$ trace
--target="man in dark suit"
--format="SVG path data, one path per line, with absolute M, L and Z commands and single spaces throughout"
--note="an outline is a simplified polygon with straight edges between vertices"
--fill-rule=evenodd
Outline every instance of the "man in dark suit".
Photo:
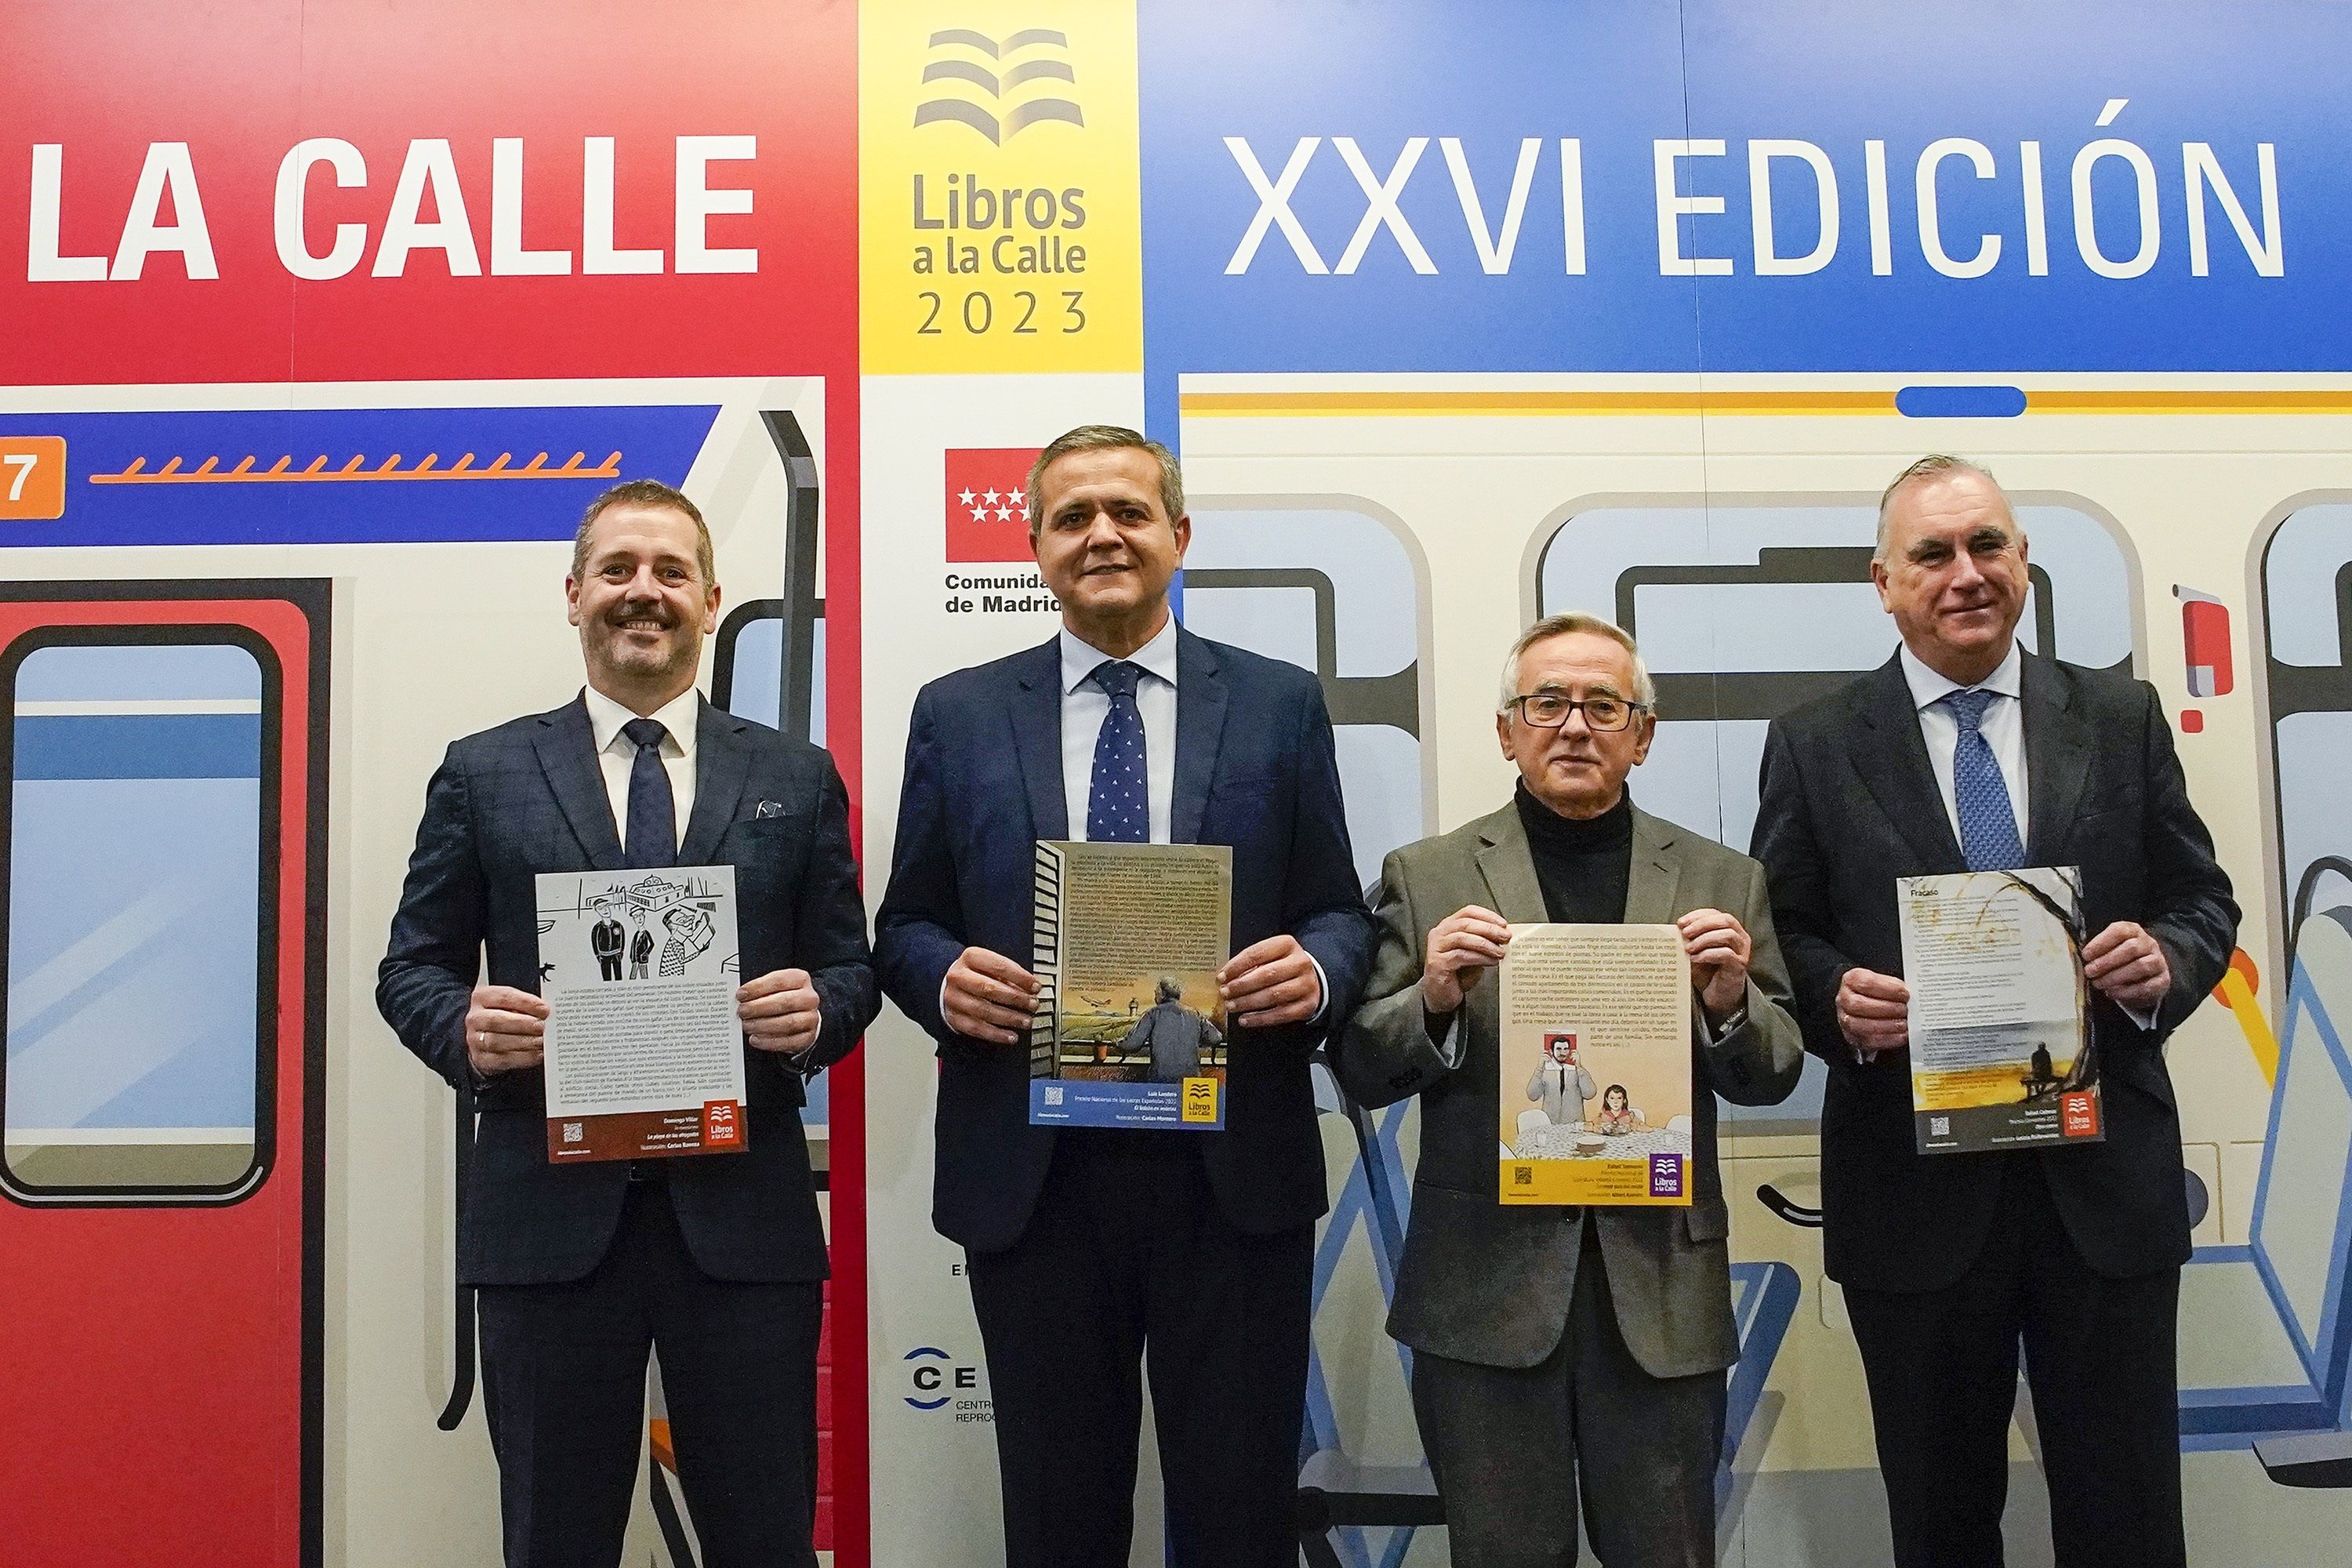
M 1288 1568 L 1298 1550 L 1292 1518 L 1307 1353 L 1314 1222 L 1327 1205 L 1307 1053 L 1349 1010 L 1369 961 L 1370 933 L 1349 851 L 1329 723 L 1317 681 L 1295 668 L 1193 637 L 1174 625 L 1166 596 L 1191 532 L 1173 457 L 1129 429 L 1086 426 L 1045 447 L 1029 479 L 1031 537 L 1041 573 L 1064 610 L 1064 630 L 1045 646 L 936 680 L 917 698 L 890 883 L 877 921 L 877 962 L 890 998 L 938 1041 L 940 1062 L 934 1224 L 962 1247 L 991 1375 L 1010 1568 L 1109 1568 L 1128 1563 L 1146 1344 L 1174 1562 L 1225 1568 Z M 1028 1121 L 1034 844 L 1083 835 L 1089 839 L 1231 845 L 1234 955 L 1218 975 L 1232 1033 L 1223 1131 L 1051 1129 Z
M 599 963 L 601 980 L 616 981 L 622 978 L 622 960 L 626 940 L 625 930 L 614 916 L 610 904 L 599 905 L 599 918 L 590 929 L 592 952 Z
M 1536 623 L 1507 657 L 1496 729 L 1521 783 L 1504 807 L 1387 857 L 1377 910 L 1381 932 L 1367 996 L 1332 1050 L 1343 1084 L 1368 1107 L 1421 1096 L 1421 1155 L 1388 1330 L 1414 1351 L 1412 1394 L 1444 1504 L 1450 1560 L 1460 1568 L 1549 1568 L 1577 1561 L 1580 1492 L 1586 1532 L 1607 1568 L 1712 1563 L 1716 1559 L 1715 1479 L 1726 1415 L 1726 1371 L 1739 1354 L 1730 1292 L 1727 1209 L 1716 1155 L 1716 1094 L 1742 1104 L 1777 1103 L 1795 1086 L 1803 1058 L 1759 868 L 1746 857 L 1639 810 L 1623 787 L 1654 733 L 1653 684 L 1628 635 L 1598 617 L 1568 613 Z M 1496 967 L 1510 946 L 1512 923 L 1675 923 L 1691 964 L 1691 1205 L 1687 1207 L 1507 1207 L 1497 1200 L 1501 1020 Z M 1555 1126 L 1580 1120 L 1598 1089 L 1562 1039 L 1528 1089 Z
M 2144 682 L 2023 654 L 2013 635 L 2027 596 L 2027 542 L 1998 485 L 1979 466 L 1937 455 L 1908 467 L 1883 496 L 1873 576 L 1904 645 L 1882 668 L 1775 721 L 1766 742 L 1756 837 L 1809 1047 L 1829 1065 L 1821 1133 L 1826 1268 L 1843 1289 L 1867 1378 L 1899 1564 L 2000 1563 L 2009 1426 L 2021 1343 L 2050 1487 L 2053 1543 L 2062 1564 L 2183 1563 L 2176 1383 L 2179 1268 L 2190 1252 L 2178 1114 L 2161 1047 L 2224 973 L 2239 916 L 2207 830 L 2190 804 L 2164 711 Z M 2027 1151 L 1924 1156 L 1916 1152 L 1895 879 L 2029 865 L 2082 868 L 2092 1041 L 2102 1073 L 2104 1142 Z
M 878 1008 L 840 778 L 823 751 L 703 703 L 694 686 L 700 647 L 719 612 L 709 535 L 692 502 L 668 486 L 640 479 L 607 490 L 583 519 L 566 589 L 586 663 L 587 689 L 570 704 L 456 742 L 434 776 L 377 992 L 379 1008 L 406 1046 L 453 1084 L 471 1083 L 480 1109 L 476 1161 L 458 1207 L 458 1278 L 478 1289 L 487 1416 L 499 1468 L 509 1568 L 617 1563 L 639 1468 L 648 1348 L 658 1350 L 681 1487 L 710 1565 L 810 1564 L 816 1456 L 815 1362 L 827 1256 L 799 1120 L 804 1077 L 847 1054 Z M 748 1047 L 746 1151 L 686 1159 L 551 1164 L 547 1157 L 534 876 L 544 872 L 716 864 L 734 867 L 742 973 L 738 1000 Z

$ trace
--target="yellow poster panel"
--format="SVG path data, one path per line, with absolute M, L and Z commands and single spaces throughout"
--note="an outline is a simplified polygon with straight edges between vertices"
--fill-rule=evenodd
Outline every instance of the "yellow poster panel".
M 862 367 L 869 374 L 1139 372 L 1141 360 L 1139 196 L 1135 22 L 1130 7 L 1045 0 L 1005 5 L 962 0 L 899 0 L 863 8 L 860 33 Z

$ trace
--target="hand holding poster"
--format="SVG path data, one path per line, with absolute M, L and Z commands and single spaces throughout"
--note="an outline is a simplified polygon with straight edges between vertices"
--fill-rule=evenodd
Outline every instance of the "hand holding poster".
M 536 878 L 543 995 L 550 1007 L 544 1045 L 549 1159 L 555 1163 L 740 1152 L 746 1146 L 744 1047 L 734 999 L 740 977 L 733 868 L 724 866 L 602 873 L 547 873 Z
M 1688 960 L 1679 931 L 1672 925 L 1516 924 L 1501 970 L 1498 1101 L 1501 1109 L 1500 1200 L 1506 1204 L 1689 1205 L 1692 1145 L 1692 990 Z
M 1216 975 L 1228 955 L 1232 894 L 1231 849 L 1221 846 L 1042 841 L 1037 845 L 1034 970 L 1042 984 L 1032 1037 L 1031 1121 L 1039 1123 L 1215 1130 L 1223 1128 L 1227 1022 Z
M 2077 868 L 2039 868 L 1899 879 L 1897 895 L 1906 978 L 1910 987 L 1909 1045 L 1917 1148 L 1923 1152 L 1967 1152 L 2067 1142 L 2098 1142 L 2103 1136 L 2095 1059 L 2089 1048 L 2078 931 L 2081 877 Z

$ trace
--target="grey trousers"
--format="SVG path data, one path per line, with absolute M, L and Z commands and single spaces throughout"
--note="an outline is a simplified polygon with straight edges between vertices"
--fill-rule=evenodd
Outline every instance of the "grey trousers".
M 1453 1568 L 1570 1568 L 1577 1563 L 1580 1495 L 1588 1535 L 1605 1568 L 1696 1568 L 1716 1563 L 1715 1476 L 1725 1421 L 1726 1379 L 1722 1372 L 1670 1379 L 1654 1378 L 1633 1359 L 1619 1331 L 1599 1246 L 1587 1221 L 1570 1317 L 1559 1345 L 1540 1364 L 1524 1369 L 1486 1366 L 1416 1352 L 1412 1387 L 1419 1426 L 1443 1497 Z

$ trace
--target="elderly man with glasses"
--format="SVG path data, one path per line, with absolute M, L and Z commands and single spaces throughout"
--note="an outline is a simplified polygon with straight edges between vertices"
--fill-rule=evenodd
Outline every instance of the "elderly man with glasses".
M 1575 1563 L 1580 1490 L 1589 1535 L 1607 1568 L 1715 1562 L 1714 1479 L 1725 1417 L 1725 1373 L 1738 1353 L 1728 1281 L 1727 1213 L 1715 1156 L 1715 1094 L 1745 1105 L 1777 1103 L 1795 1086 L 1803 1058 L 1759 867 L 1752 859 L 1633 807 L 1624 784 L 1654 738 L 1654 689 L 1631 637 L 1604 619 L 1573 613 L 1541 619 L 1520 637 L 1506 661 L 1496 733 L 1520 780 L 1503 808 L 1387 858 L 1378 903 L 1381 938 L 1367 998 L 1334 1047 L 1342 1081 L 1367 1106 L 1422 1095 L 1421 1157 L 1388 1331 L 1412 1348 L 1415 1411 L 1442 1494 L 1455 1568 Z M 1509 945 L 1511 923 L 1675 923 L 1691 958 L 1695 1198 L 1690 1207 L 1504 1207 L 1497 1199 L 1499 982 L 1486 976 Z

